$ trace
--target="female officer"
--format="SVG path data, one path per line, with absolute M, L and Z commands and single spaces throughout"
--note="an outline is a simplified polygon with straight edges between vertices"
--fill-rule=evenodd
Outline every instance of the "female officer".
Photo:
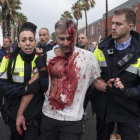
M 18 45 L 14 51 L 14 52 L 9 55 L 4 57 L 2 63 L 1 62 L 0 72 L 1 76 L 0 77 L 0 89 L 1 93 L 4 93 L 5 102 L 4 105 L 4 110 L 7 115 L 9 119 L 8 123 L 10 128 L 11 134 L 11 140 L 38 140 L 40 129 L 39 130 L 40 118 L 41 110 L 44 99 L 43 93 L 38 89 L 40 89 L 38 80 L 35 80 L 38 78 L 38 74 L 35 70 L 36 66 L 35 61 L 37 57 L 35 53 L 35 44 L 36 46 L 35 37 L 35 31 L 31 28 L 27 28 L 27 27 L 21 29 L 18 36 Z M 24 129 L 22 135 L 20 135 L 16 130 L 16 117 L 18 109 L 20 105 L 21 98 L 28 94 L 32 96 L 31 92 L 32 93 L 35 94 L 34 95 L 32 100 L 28 106 L 27 107 L 24 113 L 24 116 L 26 120 L 26 126 L 27 128 L 25 132 Z

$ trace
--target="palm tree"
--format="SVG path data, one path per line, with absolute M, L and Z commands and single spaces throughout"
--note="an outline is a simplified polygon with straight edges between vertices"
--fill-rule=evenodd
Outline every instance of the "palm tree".
M 78 0 L 75 4 L 73 4 L 72 8 L 71 8 L 73 12 L 74 18 L 75 18 L 77 22 L 77 27 L 78 25 L 78 20 L 81 19 L 82 19 L 82 11 L 81 13 L 82 9 L 82 6 L 79 2 Z M 77 40 L 76 42 L 78 45 L 78 28 L 77 30 L 77 34 L 76 32 L 77 36 Z
M 108 0 L 106 0 L 106 24 L 105 37 L 109 36 L 108 35 Z
M 62 15 L 61 13 L 61 18 L 69 18 L 73 19 L 73 17 L 69 11 L 65 11 Z
M 55 42 L 53 43 L 56 43 L 56 35 L 54 31 L 51 35 L 51 39 Z
M 7 9 L 6 0 L 0 0 L 0 4 L 2 8 L 2 14 L 1 12 L 2 21 L 2 25 L 3 37 L 6 35 L 6 11 Z
M 87 28 L 87 12 L 89 9 L 94 7 L 95 5 L 95 1 L 93 0 L 83 0 L 79 0 L 79 3 L 81 1 L 82 3 L 82 9 L 83 9 L 85 13 L 86 27 L 86 34 L 88 37 Z
M 16 20 L 17 26 L 16 35 L 18 31 L 19 33 L 19 30 L 21 27 L 23 23 L 27 21 L 27 17 L 22 13 L 18 12 L 16 14 Z
M 1 17 L 2 15 L 2 21 L 1 21 L 2 23 L 3 37 L 6 35 L 10 36 L 11 32 L 11 28 L 10 24 L 12 23 L 14 27 L 14 25 L 17 21 L 19 25 L 19 20 L 21 20 L 20 23 L 21 25 L 22 23 L 27 21 L 27 17 L 25 16 L 21 13 L 17 12 L 17 10 L 21 9 L 20 4 L 21 6 L 21 1 L 19 0 L 0 0 L 0 4 L 2 8 L 2 12 Z
M 10 24 L 12 21 L 13 26 L 14 25 L 17 13 L 17 10 L 20 10 L 22 8 L 20 7 L 21 3 L 20 0 L 9 0 L 10 6 L 10 12 L 7 13 L 7 35 L 10 36 L 11 30 Z M 12 18 L 9 17 L 13 16 L 12 17 Z

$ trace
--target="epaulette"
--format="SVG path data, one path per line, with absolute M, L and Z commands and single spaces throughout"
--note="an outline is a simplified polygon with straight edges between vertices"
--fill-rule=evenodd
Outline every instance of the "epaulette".
M 7 60 L 10 56 L 10 54 L 7 54 L 5 57 Z
M 49 43 L 52 45 L 54 45 L 54 43 L 52 42 Z
M 35 53 L 36 56 L 39 56 L 39 53 Z

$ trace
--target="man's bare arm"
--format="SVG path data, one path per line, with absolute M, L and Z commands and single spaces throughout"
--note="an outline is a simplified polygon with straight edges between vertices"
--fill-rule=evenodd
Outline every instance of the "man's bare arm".
M 106 92 L 106 88 L 107 84 L 102 78 L 99 77 L 93 81 L 93 84 L 96 89 L 103 92 Z
M 22 134 L 22 130 L 20 129 L 20 125 L 23 125 L 23 129 L 26 130 L 25 118 L 24 118 L 23 114 L 28 105 L 34 96 L 34 94 L 28 94 L 30 95 L 26 95 L 22 97 L 21 101 L 17 115 L 16 125 L 17 129 L 17 130 L 21 136 Z M 30 84 L 31 83 L 37 79 L 39 78 L 39 74 L 37 72 L 31 79 L 28 83 Z M 27 87 L 25 87 L 26 92 L 27 91 Z

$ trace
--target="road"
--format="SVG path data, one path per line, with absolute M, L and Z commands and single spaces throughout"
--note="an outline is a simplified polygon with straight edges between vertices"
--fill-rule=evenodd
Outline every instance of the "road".
M 94 118 L 94 121 L 92 118 L 91 109 L 90 102 L 87 108 L 87 111 L 89 120 L 85 120 L 84 122 L 85 126 L 85 131 L 83 135 L 82 134 L 82 139 L 80 140 L 96 140 L 96 135 L 95 126 L 96 122 Z M 10 140 L 10 134 L 9 127 L 5 125 L 2 118 L 0 116 L 0 140 Z

